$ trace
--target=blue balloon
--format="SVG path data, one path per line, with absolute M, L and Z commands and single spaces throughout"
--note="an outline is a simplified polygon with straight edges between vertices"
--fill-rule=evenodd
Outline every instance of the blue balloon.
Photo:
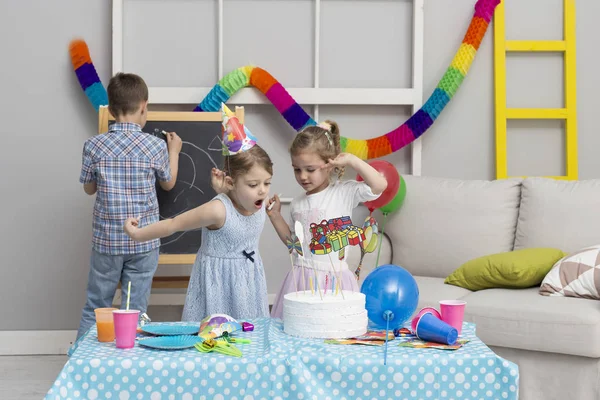
M 368 313 L 368 317 L 374 327 L 380 329 L 386 329 L 387 319 L 389 317 L 390 329 L 394 329 L 403 325 L 413 314 L 417 308 L 419 297 L 419 290 L 416 282 L 413 276 L 405 269 L 399 266 L 389 264 L 378 267 L 367 276 L 361 287 L 361 291 L 366 297 L 366 308 Z

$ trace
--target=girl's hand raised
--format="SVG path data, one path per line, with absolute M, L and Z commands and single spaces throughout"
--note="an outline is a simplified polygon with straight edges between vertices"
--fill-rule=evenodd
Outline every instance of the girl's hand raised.
M 216 168 L 212 168 L 211 173 L 211 186 L 217 194 L 229 192 L 226 185 L 226 176 L 224 172 Z
M 267 213 L 269 216 L 277 214 L 280 214 L 281 208 L 281 202 L 279 196 L 281 195 L 276 195 L 274 196 L 268 200 L 266 207 Z
M 322 166 L 323 169 L 328 168 L 352 166 L 355 165 L 356 161 L 361 161 L 359 158 L 352 154 L 348 153 L 341 153 L 333 159 L 329 159 L 327 163 Z

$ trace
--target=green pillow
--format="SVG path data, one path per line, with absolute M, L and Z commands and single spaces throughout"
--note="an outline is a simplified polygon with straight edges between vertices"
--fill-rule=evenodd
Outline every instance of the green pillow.
M 562 250 L 551 248 L 528 248 L 519 250 L 494 254 L 473 259 L 463 264 L 445 279 L 445 283 L 465 288 L 474 291 L 490 288 L 525 288 L 539 285 L 556 262 L 566 255 Z

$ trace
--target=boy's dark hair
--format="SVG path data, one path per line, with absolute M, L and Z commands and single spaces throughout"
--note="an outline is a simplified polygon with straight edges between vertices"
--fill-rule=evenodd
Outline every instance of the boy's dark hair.
M 109 104 L 108 108 L 111 114 L 116 117 L 135 113 L 139 108 L 141 103 L 148 100 L 148 88 L 144 80 L 139 76 L 135 74 L 119 72 L 110 79 L 107 89 Z

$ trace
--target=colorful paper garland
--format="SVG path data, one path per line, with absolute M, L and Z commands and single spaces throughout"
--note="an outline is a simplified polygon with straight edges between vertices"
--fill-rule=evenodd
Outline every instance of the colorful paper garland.
M 70 55 L 73 68 L 82 89 L 97 112 L 102 105 L 108 105 L 108 100 L 107 93 L 100 79 L 92 62 L 87 45 L 84 40 L 79 39 L 71 41 L 69 48 Z
M 403 124 L 390 132 L 372 139 L 362 140 L 341 137 L 342 151 L 353 154 L 362 159 L 372 159 L 382 157 L 398 151 L 420 137 L 432 125 L 455 94 L 462 83 L 470 68 L 496 8 L 502 0 L 478 0 L 474 7 L 475 11 L 472 20 L 460 46 L 451 63 L 435 89 L 424 105 Z M 251 66 L 243 66 L 231 72 L 222 78 L 196 107 L 194 111 L 216 112 L 231 96 L 244 87 L 253 86 L 263 93 L 293 128 L 298 132 L 307 126 L 317 124 L 289 94 L 285 88 L 268 72 L 262 68 Z M 96 73 L 85 42 L 78 40 L 72 42 L 69 49 L 74 70 L 81 85 L 92 105 L 98 110 L 100 105 L 108 104 L 106 92 Z

